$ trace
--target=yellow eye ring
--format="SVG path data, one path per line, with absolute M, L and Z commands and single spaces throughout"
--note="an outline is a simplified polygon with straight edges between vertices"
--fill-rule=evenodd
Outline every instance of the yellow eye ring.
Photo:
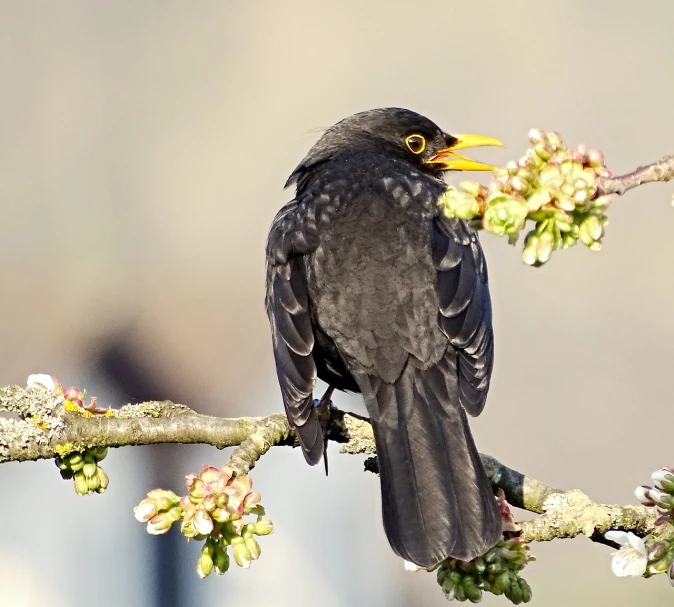
M 405 143 L 407 147 L 413 154 L 417 155 L 422 154 L 426 147 L 426 140 L 422 135 L 418 134 L 412 134 L 405 138 Z

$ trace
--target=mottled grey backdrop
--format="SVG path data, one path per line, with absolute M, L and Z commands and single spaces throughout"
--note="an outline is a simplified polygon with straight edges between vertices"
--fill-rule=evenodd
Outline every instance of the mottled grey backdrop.
M 263 304 L 264 241 L 271 218 L 292 193 L 282 191 L 283 181 L 325 127 L 355 111 L 394 104 L 423 112 L 451 132 L 479 132 L 505 140 L 508 150 L 483 150 L 479 158 L 501 163 L 522 153 L 529 127 L 559 130 L 569 142 L 601 147 L 612 170 L 620 173 L 674 151 L 674 126 L 671 119 L 674 63 L 673 4 L 667 0 L 642 3 L 620 1 L 510 2 L 275 1 L 9 2 L 0 2 L 0 303 L 1 383 L 22 383 L 30 372 L 49 372 L 114 404 L 154 396 L 183 402 L 201 411 L 226 415 L 264 414 L 280 409 Z M 155 485 L 180 488 L 182 476 L 206 463 L 221 463 L 226 455 L 209 448 L 163 447 L 113 451 L 105 462 L 112 484 L 104 496 L 78 498 L 50 462 L 0 467 L 0 604 L 16 606 L 162 605 L 373 606 L 444 605 L 432 575 L 407 573 L 388 547 L 380 523 L 377 479 L 362 473 L 362 458 L 333 455 L 331 477 L 305 466 L 300 453 L 281 449 L 265 457 L 252 474 L 277 531 L 262 541 L 263 558 L 250 568 L 199 581 L 193 571 L 197 548 L 178 537 L 149 538 L 131 516 L 131 508 Z M 556 256 L 543 270 L 528 269 L 502 239 L 484 237 L 491 273 L 497 343 L 495 375 L 486 412 L 473 425 L 479 447 L 509 464 L 561 487 L 581 487 L 600 501 L 633 503 L 633 491 L 659 464 L 672 463 L 670 387 L 674 357 L 672 185 L 643 187 L 615 205 L 601 255 L 582 247 Z M 610 573 L 610 550 L 581 539 L 532 547 L 538 559 L 526 572 L 538 605 L 660 605 L 674 600 L 666 580 L 618 580 Z M 336 404 L 361 410 L 359 401 L 339 395 Z M 487 596 L 484 604 L 505 606 L 505 599 Z

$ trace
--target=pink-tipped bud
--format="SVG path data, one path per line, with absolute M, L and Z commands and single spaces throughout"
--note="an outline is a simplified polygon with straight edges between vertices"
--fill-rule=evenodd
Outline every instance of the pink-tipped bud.
M 76 387 L 70 387 L 65 389 L 63 395 L 66 400 L 73 402 L 81 406 L 84 398 L 85 394 Z
M 213 483 L 213 484 L 217 483 L 217 482 L 220 477 L 220 470 L 212 466 L 204 466 L 200 474 L 199 473 L 199 478 L 205 483 L 209 484 Z
M 543 130 L 539 129 L 531 129 L 528 134 L 528 137 L 531 143 L 535 145 L 536 144 L 547 142 L 548 138 L 546 134 Z
M 207 513 L 205 509 L 201 507 L 197 509 L 193 519 L 193 523 L 195 528 L 199 534 L 205 535 L 209 535 L 212 531 L 214 526 L 212 517 Z
M 165 534 L 170 528 L 173 522 L 169 516 L 168 517 L 165 513 L 161 513 L 154 516 L 148 521 L 147 526 L 147 532 L 152 535 L 158 535 Z
M 259 493 L 254 491 L 252 491 L 246 495 L 243 502 L 244 512 L 247 513 L 261 501 L 261 497 Z
M 587 161 L 589 165 L 595 168 L 599 168 L 604 166 L 605 160 L 603 152 L 596 149 L 592 149 L 587 152 Z

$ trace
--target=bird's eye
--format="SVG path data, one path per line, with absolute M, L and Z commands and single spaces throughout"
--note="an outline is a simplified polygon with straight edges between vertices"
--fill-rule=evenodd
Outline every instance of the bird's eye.
M 414 134 L 406 137 L 405 142 L 408 149 L 413 153 L 417 155 L 422 153 L 425 149 L 426 145 L 426 140 L 422 135 Z

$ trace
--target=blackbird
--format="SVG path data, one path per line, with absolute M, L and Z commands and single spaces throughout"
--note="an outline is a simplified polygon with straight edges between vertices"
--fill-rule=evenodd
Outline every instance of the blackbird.
M 493 361 L 492 315 L 485 258 L 476 233 L 462 219 L 444 217 L 437 202 L 446 188 L 443 171 L 494 169 L 460 155 L 455 150 L 482 145 L 503 145 L 495 139 L 474 135 L 448 135 L 430 120 L 412 111 L 393 107 L 360 112 L 330 127 L 291 174 L 285 186 L 296 185 L 296 196 L 275 216 L 267 242 L 266 307 L 270 322 L 277 374 L 288 419 L 296 431 L 307 463 L 316 465 L 324 455 L 324 432 L 314 405 L 313 392 L 317 376 L 334 389 L 362 393 L 374 430 L 380 475 L 384 529 L 394 552 L 419 566 L 432 567 L 447 557 L 468 560 L 485 553 L 501 537 L 502 527 L 498 506 L 469 429 L 466 413 L 476 417 L 485 405 Z

